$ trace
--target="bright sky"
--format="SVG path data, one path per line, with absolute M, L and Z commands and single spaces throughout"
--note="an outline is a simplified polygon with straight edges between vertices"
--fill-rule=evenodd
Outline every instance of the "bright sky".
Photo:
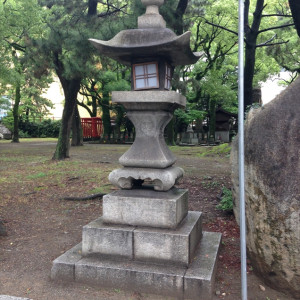
M 273 77 L 269 79 L 261 85 L 262 91 L 262 101 L 263 105 L 269 102 L 275 98 L 278 94 L 286 88 L 286 86 L 282 86 L 278 84 L 283 78 L 288 80 L 289 76 L 288 72 L 279 72 L 281 73 L 277 75 L 279 76 L 273 76 Z

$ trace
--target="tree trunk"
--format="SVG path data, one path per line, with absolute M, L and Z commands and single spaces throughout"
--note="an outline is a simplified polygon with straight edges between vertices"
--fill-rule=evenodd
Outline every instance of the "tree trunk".
M 110 140 L 110 135 L 112 130 L 111 127 L 110 113 L 109 104 L 109 93 L 105 92 L 103 94 L 103 98 L 101 106 L 102 108 L 102 112 L 103 130 L 103 134 L 105 139 Z
M 188 4 L 188 0 L 180 0 L 178 3 L 175 13 L 175 17 L 174 15 L 176 21 L 174 24 L 174 32 L 178 35 L 179 35 L 183 34 L 184 30 L 183 25 L 183 16 L 186 10 Z
M 257 0 L 256 4 L 256 8 L 253 17 L 253 21 L 250 29 L 248 22 L 249 5 L 245 5 L 246 10 L 245 11 L 245 15 L 247 15 L 247 18 L 245 18 L 245 35 L 246 43 L 245 56 L 244 79 L 244 109 L 246 110 L 247 106 L 252 105 L 253 101 L 253 82 L 255 67 L 255 60 L 257 39 L 259 32 L 260 25 L 262 17 L 262 13 L 264 8 L 264 0 Z
M 289 3 L 293 17 L 296 29 L 299 36 L 300 38 L 300 4 L 299 0 L 289 0 Z
M 14 121 L 13 136 L 12 142 L 15 143 L 19 143 L 19 106 L 21 97 L 20 88 L 20 83 L 17 83 L 15 91 L 15 102 L 13 108 L 13 117 Z
M 208 140 L 210 141 L 213 140 L 213 141 L 215 140 L 215 136 L 216 120 L 216 100 L 214 100 L 210 99 L 209 108 L 209 117 L 210 115 L 209 122 L 209 136 Z
M 55 152 L 53 156 L 53 160 L 61 160 L 69 157 L 70 139 L 70 135 L 72 124 L 72 120 L 75 107 L 78 93 L 80 88 L 80 84 L 81 80 L 79 79 L 75 79 L 67 80 L 60 76 L 60 80 L 64 91 L 65 99 L 65 103 L 63 112 L 61 128 L 60 129 L 59 136 Z
M 175 120 L 174 122 L 174 115 L 173 117 L 166 127 L 165 131 L 166 135 L 166 141 L 167 145 L 172 146 L 176 145 L 175 144 L 175 139 L 174 124 Z
M 89 0 L 88 3 L 88 16 L 95 16 L 97 13 L 97 7 L 98 1 L 96 0 Z
M 71 145 L 74 146 L 83 146 L 83 134 L 82 130 L 81 121 L 78 109 L 78 105 L 76 103 L 75 106 L 72 121 L 72 138 Z

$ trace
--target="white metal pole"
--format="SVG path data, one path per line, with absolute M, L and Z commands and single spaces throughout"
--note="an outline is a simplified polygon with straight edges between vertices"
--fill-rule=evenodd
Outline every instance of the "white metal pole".
M 239 190 L 240 212 L 240 237 L 241 259 L 241 300 L 247 300 L 247 269 L 246 246 L 246 228 L 245 205 L 245 191 L 244 184 L 245 180 L 244 169 L 244 4 L 243 0 L 239 0 L 239 48 L 238 79 L 238 89 L 239 109 L 239 113 L 238 117 L 239 121 L 238 125 L 239 139 Z

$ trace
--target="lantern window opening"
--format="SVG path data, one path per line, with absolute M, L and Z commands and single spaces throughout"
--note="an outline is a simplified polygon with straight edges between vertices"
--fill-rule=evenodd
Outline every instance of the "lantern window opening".
M 171 86 L 171 80 L 172 78 L 171 73 L 171 69 L 170 65 L 166 64 L 165 73 L 165 89 L 170 90 Z
M 134 84 L 134 88 L 135 90 L 144 89 L 155 88 L 159 88 L 159 82 L 158 77 L 159 79 L 158 70 L 158 63 L 156 62 L 150 62 L 148 63 L 134 64 L 133 66 Z

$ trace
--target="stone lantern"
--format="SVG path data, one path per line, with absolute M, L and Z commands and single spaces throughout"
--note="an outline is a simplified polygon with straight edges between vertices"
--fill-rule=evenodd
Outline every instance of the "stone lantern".
M 171 30 L 166 28 L 166 24 L 159 12 L 159 8 L 165 0 L 140 0 L 146 7 L 146 13 L 138 18 L 138 29 L 124 30 L 108 41 L 90 40 L 100 53 L 130 67 L 132 76 L 132 91 L 112 92 L 112 102 L 121 104 L 127 109 L 127 115 L 135 126 L 136 138 L 129 150 L 120 157 L 119 162 L 124 167 L 110 172 L 109 181 L 120 189 L 103 197 L 103 215 L 83 228 L 83 242 L 53 262 L 52 279 L 70 279 L 91 284 L 165 295 L 188 299 L 210 299 L 212 294 L 217 254 L 221 238 L 219 233 L 202 232 L 202 212 L 188 212 L 188 191 L 174 187 L 175 183 L 182 177 L 184 172 L 180 167 L 174 166 L 176 159 L 165 143 L 164 136 L 164 129 L 172 117 L 175 109 L 185 107 L 186 101 L 185 97 L 174 91 L 170 91 L 172 77 L 175 66 L 193 64 L 199 59 L 199 53 L 193 53 L 190 48 L 190 31 L 178 36 Z M 81 255 L 75 254 L 80 249 Z

